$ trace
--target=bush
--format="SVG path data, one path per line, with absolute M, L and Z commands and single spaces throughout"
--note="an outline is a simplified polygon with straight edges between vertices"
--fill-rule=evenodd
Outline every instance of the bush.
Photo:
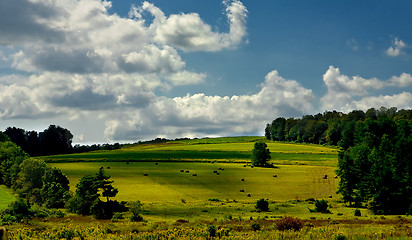
M 260 224 L 258 223 L 253 223 L 251 226 L 254 231 L 257 231 L 261 229 Z
M 348 238 L 347 239 L 346 235 L 341 234 L 337 234 L 336 236 L 335 234 L 334 240 L 347 240 Z
M 9 214 L 5 214 L 7 213 L 3 214 L 2 213 L 1 218 L 0 225 L 9 225 L 15 222 L 17 222 L 17 218 L 16 217 Z
M 282 231 L 287 230 L 292 230 L 299 231 L 303 226 L 303 224 L 301 220 L 300 219 L 287 216 L 284 216 L 283 218 L 276 221 L 276 225 L 278 230 Z
M 361 211 L 359 209 L 355 209 L 354 214 L 354 216 L 361 216 Z
M 257 200 L 255 208 L 261 211 L 266 212 L 269 210 L 269 202 L 263 199 L 259 199 L 261 200 Z
M 143 221 L 143 217 L 139 214 L 142 212 L 142 206 L 143 204 L 139 201 L 129 202 L 129 212 L 131 212 L 132 216 L 130 218 L 131 221 L 136 222 Z
M 131 221 L 134 222 L 138 222 L 143 221 L 143 217 L 140 215 L 132 215 L 130 218 Z
M 316 200 L 315 203 L 315 210 L 316 212 L 325 213 L 330 213 L 330 211 L 328 209 L 329 205 L 328 205 L 327 201 L 322 199 L 323 200 Z
M 14 220 L 14 222 L 19 222 L 23 220 L 27 221 L 33 216 L 33 212 L 31 211 L 30 206 L 24 199 L 20 198 L 19 199 L 11 203 L 8 207 L 9 208 L 4 209 L 2 213 L 2 218 L 3 220 L 3 215 L 6 215 L 5 220 L 9 221 Z
M 210 237 L 214 237 L 216 236 L 216 232 L 217 232 L 216 226 L 212 225 L 208 225 L 207 228 L 207 232 Z
M 111 220 L 113 221 L 111 222 L 116 222 L 122 219 L 124 219 L 123 214 L 121 213 L 114 213 L 114 214 Z

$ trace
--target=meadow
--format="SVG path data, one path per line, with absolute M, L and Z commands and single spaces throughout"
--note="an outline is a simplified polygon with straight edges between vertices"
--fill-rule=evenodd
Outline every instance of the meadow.
M 127 146 L 118 150 L 42 157 L 49 165 L 60 168 L 69 178 L 71 190 L 75 192 L 75 186 L 81 177 L 90 174 L 95 174 L 101 166 L 114 182 L 113 186 L 120 190 L 115 199 L 121 201 L 142 201 L 144 222 L 135 223 L 128 220 L 128 213 L 115 220 L 96 220 L 91 217 L 69 214 L 61 219 L 33 219 L 29 226 L 10 226 L 10 232 L 14 239 L 204 239 L 208 238 L 207 228 L 211 225 L 216 226 L 221 239 L 411 239 L 412 230 L 409 226 L 412 222 L 412 218 L 404 216 L 375 216 L 367 208 L 361 208 L 361 217 L 354 217 L 354 208 L 347 207 L 336 193 L 339 181 L 335 176 L 338 149 L 334 147 L 306 144 L 297 144 L 267 141 L 275 168 L 259 168 L 250 166 L 251 151 L 256 140 L 264 141 L 262 137 L 236 137 L 232 138 L 216 138 L 175 141 L 158 144 L 140 144 Z M 286 215 L 298 217 L 304 222 L 304 227 L 300 232 L 288 231 L 284 232 L 276 230 L 276 221 Z M 314 208 L 314 199 L 327 199 L 331 214 L 312 213 L 308 210 Z M 269 200 L 269 212 L 259 212 L 255 207 L 256 201 L 262 198 Z M 261 231 L 255 231 L 251 228 L 251 224 L 259 224 Z

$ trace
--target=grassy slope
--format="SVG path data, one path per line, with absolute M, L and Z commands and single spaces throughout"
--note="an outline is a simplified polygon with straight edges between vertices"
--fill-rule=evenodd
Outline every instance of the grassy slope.
M 145 144 L 130 146 L 119 150 L 111 151 L 100 151 L 87 153 L 42 157 L 46 162 L 63 162 L 96 161 L 100 162 L 105 161 L 109 162 L 116 161 L 200 161 L 239 162 L 249 162 L 251 157 L 251 151 L 256 140 L 264 140 L 264 138 L 258 137 L 235 137 L 231 138 L 212 138 L 170 142 L 159 144 Z M 335 148 L 306 144 L 293 144 L 285 143 L 267 142 L 268 146 L 272 153 L 272 159 L 275 164 L 300 164 L 330 166 L 336 166 L 337 162 L 337 149 Z
M 338 180 L 334 178 L 337 159 L 337 149 L 316 145 L 267 142 L 272 154 L 272 161 L 278 168 L 268 169 L 245 167 L 245 163 L 237 163 L 239 159 L 243 162 L 250 162 L 251 150 L 256 140 L 265 140 L 258 137 L 239 137 L 233 138 L 199 139 L 195 140 L 171 142 L 159 144 L 136 145 L 113 151 L 100 151 L 91 153 L 55 156 L 44 158 L 53 166 L 60 167 L 69 177 L 73 191 L 79 178 L 87 174 L 93 174 L 101 167 L 105 167 L 119 191 L 117 199 L 130 201 L 137 200 L 144 202 L 152 217 L 161 220 L 169 217 L 173 219 L 181 217 L 198 217 L 203 215 L 207 218 L 214 214 L 241 214 L 246 208 L 248 212 L 254 210 L 253 203 L 260 198 L 266 198 L 276 202 L 283 202 L 289 200 L 303 200 L 309 198 L 337 198 L 336 191 Z M 307 211 L 307 206 L 300 205 L 292 210 L 289 206 L 278 207 L 279 211 Z M 212 197 L 223 201 L 218 203 L 207 201 Z M 181 169 L 191 171 L 188 173 L 180 173 Z M 324 174 L 328 175 L 329 179 L 321 179 Z M 201 209 L 208 209 L 208 213 L 203 213 Z M 216 175 L 213 171 L 218 171 L 221 175 Z M 86 160 L 91 162 L 82 162 L 77 160 Z M 121 161 L 130 161 L 129 165 Z M 228 158 L 234 163 L 227 163 Z M 251 193 L 251 197 L 247 197 L 247 193 Z M 153 161 L 159 161 L 158 166 Z M 77 161 L 74 165 L 71 161 Z
M 11 202 L 15 200 L 15 196 L 10 189 L 9 189 L 5 186 L 4 185 L 0 185 L 0 210 L 7 207 Z

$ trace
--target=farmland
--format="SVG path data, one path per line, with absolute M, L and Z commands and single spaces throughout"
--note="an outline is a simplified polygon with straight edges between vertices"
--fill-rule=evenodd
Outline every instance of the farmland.
M 75 187 L 80 178 L 89 174 L 95 174 L 101 166 L 114 182 L 113 186 L 119 189 L 119 193 L 114 199 L 121 201 L 142 201 L 144 222 L 137 223 L 129 222 L 127 212 L 124 219 L 113 221 L 69 214 L 62 219 L 33 220 L 31 227 L 11 226 L 11 234 L 22 239 L 63 237 L 67 235 L 75 237 L 90 239 L 167 239 L 174 237 L 178 239 L 203 239 L 208 236 L 206 229 L 208 225 L 216 225 L 220 234 L 228 239 L 333 239 L 341 235 L 351 239 L 380 239 L 394 237 L 411 237 L 412 231 L 406 226 L 411 223 L 411 218 L 397 216 L 381 217 L 373 215 L 368 209 L 360 209 L 362 216 L 354 218 L 354 208 L 346 207 L 336 192 L 339 181 L 335 176 L 338 148 L 308 144 L 297 144 L 267 141 L 275 168 L 254 168 L 250 166 L 251 150 L 256 140 L 266 141 L 259 137 L 237 137 L 233 138 L 199 139 L 152 144 L 140 144 L 127 146 L 119 150 L 90 152 L 88 153 L 42 157 L 50 165 L 59 168 L 69 177 L 71 190 L 75 192 Z M 305 228 L 299 232 L 282 232 L 276 230 L 276 220 L 286 215 L 298 217 L 305 222 Z M 329 202 L 331 214 L 312 213 L 308 210 L 314 208 L 313 199 L 325 199 Z M 269 212 L 258 212 L 255 207 L 256 199 L 269 199 Z M 257 224 L 262 227 L 262 231 L 251 231 L 251 224 Z

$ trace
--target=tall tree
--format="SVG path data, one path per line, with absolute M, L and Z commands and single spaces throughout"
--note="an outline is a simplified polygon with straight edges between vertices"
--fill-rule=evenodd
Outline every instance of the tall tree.
M 270 154 L 270 150 L 267 148 L 267 144 L 263 142 L 256 142 L 252 151 L 252 165 L 255 166 L 264 167 L 268 165 L 268 162 L 271 158 Z

